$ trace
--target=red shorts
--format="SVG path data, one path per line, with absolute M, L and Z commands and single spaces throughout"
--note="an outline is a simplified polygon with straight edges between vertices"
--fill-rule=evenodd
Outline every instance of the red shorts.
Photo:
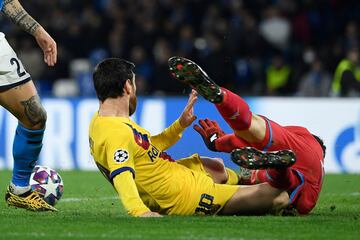
M 291 204 L 295 207 L 300 214 L 308 214 L 315 206 L 321 190 L 324 175 L 323 160 L 324 160 L 322 147 L 307 129 L 299 126 L 286 126 L 284 127 L 272 121 L 265 118 L 267 125 L 267 129 L 265 138 L 261 145 L 263 146 L 254 146 L 267 151 L 273 151 L 285 149 L 290 149 L 296 154 L 297 160 L 295 164 L 291 168 L 296 175 L 301 179 L 301 183 L 290 195 Z
M 267 125 L 266 134 L 264 140 L 260 143 L 255 144 L 247 142 L 233 134 L 225 135 L 215 142 L 217 151 L 230 152 L 234 149 L 249 146 L 251 146 L 264 151 L 272 151 L 288 149 L 292 150 L 296 155 L 297 161 L 291 168 L 296 175 L 300 178 L 302 183 L 292 192 L 290 194 L 291 204 L 296 207 L 300 214 L 308 214 L 315 206 L 321 190 L 324 175 L 323 162 L 324 161 L 323 150 L 321 146 L 318 142 L 306 128 L 297 126 L 282 126 L 264 117 Z M 261 176 L 266 176 L 266 170 L 259 170 L 262 172 Z M 259 181 L 268 181 L 268 177 L 264 177 Z
M 290 194 L 290 196 L 291 205 L 295 207 L 297 210 L 299 214 L 308 214 L 314 208 L 316 204 L 321 190 L 321 186 L 319 187 L 315 186 L 307 181 L 305 179 L 304 183 L 299 189 L 298 193 L 293 194 L 295 193 Z M 291 197 L 292 195 L 295 197 Z

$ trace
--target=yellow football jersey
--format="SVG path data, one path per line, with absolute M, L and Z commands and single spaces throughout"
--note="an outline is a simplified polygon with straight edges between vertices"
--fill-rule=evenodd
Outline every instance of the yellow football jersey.
M 103 117 L 95 113 L 89 128 L 89 138 L 91 153 L 98 167 L 103 174 L 115 187 L 124 206 L 130 215 L 138 216 L 150 210 L 165 214 L 178 214 L 185 215 L 194 214 L 200 205 L 205 193 L 211 193 L 212 197 L 218 192 L 221 196 L 215 198 L 211 203 L 222 202 L 216 206 L 223 206 L 235 192 L 237 188 L 219 186 L 213 183 L 212 179 L 203 171 L 192 170 L 184 164 L 178 164 L 163 152 L 179 140 L 184 129 L 177 120 L 160 134 L 151 137 L 149 132 L 138 125 L 129 118 L 121 117 Z M 199 155 L 191 156 L 199 162 Z M 218 191 L 219 187 L 224 190 Z

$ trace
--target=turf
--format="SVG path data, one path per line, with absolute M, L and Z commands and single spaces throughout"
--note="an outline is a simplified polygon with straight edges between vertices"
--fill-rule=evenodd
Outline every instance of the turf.
M 360 239 L 360 175 L 326 175 L 323 190 L 317 206 L 309 217 L 276 217 L 272 216 L 256 217 L 221 217 L 217 216 L 207 217 L 169 217 L 148 219 L 132 218 L 126 215 L 112 188 L 98 172 L 62 171 L 61 175 L 65 181 L 65 191 L 62 199 L 57 206 L 59 213 L 36 213 L 18 209 L 8 208 L 4 201 L 0 201 L 0 239 L 136 239 L 263 239 Z M 10 171 L 0 171 L 0 196 L 4 196 L 7 183 L 10 178 Z

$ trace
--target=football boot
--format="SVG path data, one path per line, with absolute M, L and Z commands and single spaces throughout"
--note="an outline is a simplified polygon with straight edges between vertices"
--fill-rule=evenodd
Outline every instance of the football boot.
M 168 63 L 170 73 L 172 77 L 196 90 L 197 92 L 207 100 L 213 103 L 219 103 L 223 100 L 223 95 L 220 87 L 212 80 L 210 78 L 205 71 L 202 70 L 200 66 L 188 59 L 181 57 L 176 56 L 169 58 Z
M 20 195 L 16 195 L 11 191 L 11 187 L 9 186 L 5 195 L 5 199 L 8 205 L 8 206 L 12 206 L 18 208 L 22 208 L 33 211 L 57 211 L 57 209 L 52 206 L 45 201 L 40 195 L 38 192 L 30 190 Z
M 258 150 L 252 147 L 243 147 L 245 148 L 234 149 L 231 153 L 231 159 L 233 162 L 241 167 L 248 169 L 266 169 L 270 168 L 279 169 L 283 169 L 292 166 L 296 161 L 296 157 L 294 152 L 290 150 L 269 151 L 267 152 Z

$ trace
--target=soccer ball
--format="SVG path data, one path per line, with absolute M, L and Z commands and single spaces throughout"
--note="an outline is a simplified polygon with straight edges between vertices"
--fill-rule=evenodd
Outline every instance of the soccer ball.
M 54 170 L 48 167 L 44 166 L 36 165 L 31 175 L 30 180 L 30 185 L 32 190 L 40 193 L 40 194 L 47 203 L 53 206 L 59 201 L 63 193 L 63 182 L 61 176 Z

